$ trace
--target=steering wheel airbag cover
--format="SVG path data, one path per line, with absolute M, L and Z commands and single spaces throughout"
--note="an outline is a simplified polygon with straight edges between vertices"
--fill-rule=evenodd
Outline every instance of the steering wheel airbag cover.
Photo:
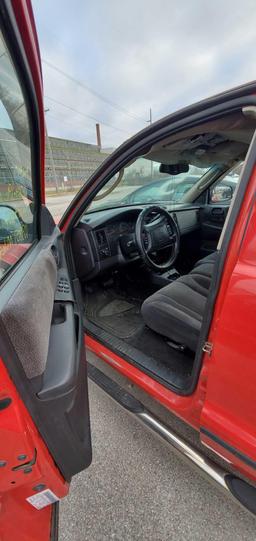
M 154 270 L 161 271 L 167 270 L 173 266 L 179 252 L 180 236 L 178 225 L 172 216 L 167 210 L 159 206 L 149 206 L 142 210 L 137 219 L 135 230 L 135 237 L 138 250 L 145 264 Z M 156 263 L 150 256 L 150 251 L 158 251 L 165 247 L 170 247 L 170 253 L 167 261 L 160 263 Z M 146 222 L 147 218 L 153 213 L 158 214 L 165 219 L 161 227 L 161 219 L 159 224 L 154 225 L 154 223 L 148 224 Z M 148 244 L 147 249 L 145 246 L 145 237 L 146 235 Z M 169 224 L 169 233 L 167 227 Z

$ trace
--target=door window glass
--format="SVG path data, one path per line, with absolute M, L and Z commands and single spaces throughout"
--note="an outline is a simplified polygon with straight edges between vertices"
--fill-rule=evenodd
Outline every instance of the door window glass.
M 33 241 L 33 220 L 34 222 L 31 164 L 30 132 L 28 114 L 18 77 L 1 32 L 0 34 L 0 279 L 5 274 L 7 270 L 17 262 L 28 249 Z

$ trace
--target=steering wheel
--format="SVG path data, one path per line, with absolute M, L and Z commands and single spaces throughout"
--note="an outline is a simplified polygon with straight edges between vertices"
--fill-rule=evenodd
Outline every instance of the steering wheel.
M 180 238 L 179 228 L 174 219 L 165 209 L 159 206 L 149 206 L 140 212 L 136 222 L 135 231 L 135 241 L 139 252 L 145 264 L 151 268 L 158 271 L 163 271 L 171 268 L 175 261 L 179 252 Z M 152 257 L 153 253 L 163 250 L 164 248 L 167 252 L 167 259 L 158 264 Z

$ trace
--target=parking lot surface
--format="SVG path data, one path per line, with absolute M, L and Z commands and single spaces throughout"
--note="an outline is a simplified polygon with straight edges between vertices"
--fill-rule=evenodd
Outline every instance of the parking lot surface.
M 256 539 L 256 520 L 234 502 L 223 495 L 197 473 L 175 456 L 171 450 L 116 404 L 94 384 L 90 382 L 90 394 L 93 452 L 93 462 L 89 469 L 74 477 L 69 497 L 62 501 L 60 507 L 60 541 L 101 541 L 105 540 L 128 541 L 144 540 L 163 541 L 171 540 L 178 541 L 252 541 Z

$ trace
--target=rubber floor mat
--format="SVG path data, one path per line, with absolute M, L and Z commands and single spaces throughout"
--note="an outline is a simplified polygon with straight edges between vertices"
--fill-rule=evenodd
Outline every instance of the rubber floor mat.
M 99 311 L 99 316 L 101 317 L 105 317 L 122 314 L 123 313 L 134 308 L 134 305 L 124 300 L 120 299 L 115 299 L 111 301 Z
M 124 339 L 128 339 L 141 330 L 144 325 L 140 313 L 140 309 L 141 303 L 134 301 L 129 302 L 124 299 L 118 297 L 111 290 L 101 291 L 100 292 L 90 293 L 87 292 L 85 306 L 85 314 L 88 319 L 103 329 L 109 332 L 116 337 Z

